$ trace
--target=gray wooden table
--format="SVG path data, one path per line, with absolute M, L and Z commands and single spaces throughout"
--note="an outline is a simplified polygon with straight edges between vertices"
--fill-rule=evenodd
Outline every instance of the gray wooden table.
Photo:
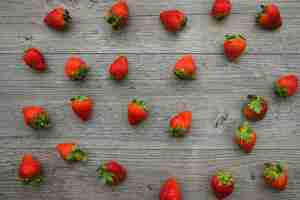
M 294 97 L 284 100 L 276 99 L 272 91 L 273 82 L 279 75 L 291 72 L 300 75 L 300 0 L 273 0 L 281 7 L 284 23 L 280 30 L 273 32 L 265 31 L 256 26 L 254 17 L 257 9 L 257 0 L 233 0 L 233 14 L 225 22 L 218 23 L 209 16 L 211 0 L 128 0 L 130 8 L 130 25 L 121 32 L 113 32 L 103 19 L 103 13 L 111 4 L 113 0 L 0 0 L 0 155 L 0 200 L 7 200 L 141 200 L 157 200 L 161 183 L 167 176 L 176 176 L 182 184 L 185 200 L 210 200 L 214 199 L 208 183 L 210 177 L 216 169 L 227 169 L 232 171 L 236 179 L 236 190 L 229 200 L 300 200 L 300 92 Z M 240 122 L 241 116 L 241 107 L 247 94 L 256 94 L 265 96 L 269 100 L 270 109 L 265 120 L 254 125 L 259 136 L 254 152 L 248 155 L 242 153 L 232 141 L 233 132 Z M 44 167 L 45 183 L 40 187 L 24 186 L 16 180 L 18 164 L 22 155 L 30 152 L 40 159 Z M 287 190 L 279 193 L 272 190 L 264 184 L 261 178 L 262 163 L 271 160 L 283 160 L 289 165 L 290 178 Z M 114 158 L 127 166 L 129 175 L 127 181 L 119 187 L 111 188 L 103 185 L 96 176 L 96 168 L 100 162 Z M 44 105 L 52 117 L 53 128 L 45 131 L 34 131 L 24 125 L 21 112 L 22 106 L 30 104 Z M 248 50 L 238 63 L 228 63 L 224 58 L 222 52 L 223 35 L 227 33 L 244 33 L 248 42 Z M 52 8 L 62 4 L 70 10 L 74 22 L 69 32 L 59 33 L 46 28 L 42 21 L 45 14 Z M 191 135 L 181 140 L 177 140 L 168 136 L 167 131 L 169 117 L 179 111 L 190 109 L 194 114 Z M 165 32 L 158 19 L 161 9 L 176 8 L 184 10 L 188 15 L 188 26 L 178 34 L 170 34 Z M 171 71 L 176 59 L 185 53 L 193 53 L 197 61 L 199 69 L 197 80 L 189 82 L 175 80 Z M 88 163 L 71 165 L 58 158 L 55 148 L 55 144 L 69 141 L 78 142 L 90 155 Z M 83 83 L 75 83 L 67 80 L 64 75 L 64 64 L 69 55 L 79 55 L 84 58 L 91 68 L 88 80 Z M 67 100 L 74 95 L 90 95 L 95 101 L 94 117 L 88 123 L 81 123 L 70 110 Z M 127 103 L 134 97 L 139 97 L 151 105 L 151 113 L 149 118 L 143 125 L 136 128 L 130 127 L 127 122 Z M 32 71 L 22 63 L 22 52 L 30 46 L 39 47 L 45 54 L 49 67 L 48 72 L 39 74 Z M 128 56 L 130 67 L 128 80 L 118 83 L 108 79 L 106 70 L 107 66 L 116 55 L 121 53 Z

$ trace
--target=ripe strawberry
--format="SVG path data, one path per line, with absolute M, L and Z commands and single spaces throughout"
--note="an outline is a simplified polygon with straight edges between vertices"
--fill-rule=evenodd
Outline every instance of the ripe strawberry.
M 41 167 L 41 165 L 39 161 L 33 158 L 34 157 L 30 154 L 25 154 L 23 157 L 21 162 L 19 166 L 18 175 L 22 182 L 26 184 L 30 184 L 37 185 L 42 182 Z
M 245 50 L 247 45 L 246 43 L 246 39 L 240 34 L 238 35 L 225 35 L 224 48 L 224 53 L 228 60 L 232 62 L 241 56 Z
M 30 48 L 26 50 L 23 56 L 23 59 L 26 64 L 33 69 L 37 70 L 38 71 L 44 71 L 47 67 L 44 57 L 42 53 L 39 49 L 34 48 Z
M 124 181 L 126 179 L 127 175 L 126 169 L 120 164 L 118 162 L 111 160 L 113 161 L 110 161 L 106 162 L 97 169 L 98 174 L 99 172 L 99 177 L 103 179 L 104 184 L 111 185 L 117 185 Z
M 196 64 L 192 56 L 193 55 L 186 55 L 177 60 L 177 61 L 174 68 L 174 74 L 180 79 L 194 79 L 196 78 L 196 74 L 197 68 Z
M 246 153 L 250 153 L 254 147 L 256 143 L 256 132 L 250 127 L 249 123 L 245 122 L 237 129 L 235 133 L 235 137 L 234 139 L 237 145 L 238 144 Z
M 87 156 L 85 152 L 84 152 L 79 148 L 77 144 L 73 143 L 62 143 L 57 145 L 56 148 L 62 159 L 69 161 L 85 161 L 87 160 Z
M 123 56 L 118 56 L 110 66 L 109 68 L 109 72 L 111 77 L 117 80 L 121 80 L 125 78 L 128 73 L 128 62 L 127 57 Z
M 256 19 L 258 24 L 262 26 L 263 28 L 272 30 L 275 29 L 279 28 L 282 24 L 282 19 L 281 17 L 279 8 L 274 4 L 271 3 L 266 5 L 261 5 L 261 11 L 257 14 L 257 18 Z
M 229 15 L 231 11 L 232 5 L 230 0 L 215 0 L 213 4 L 213 6 L 211 10 L 211 15 L 217 19 L 218 20 L 220 20 L 224 18 Z
M 168 178 L 162 186 L 160 192 L 160 200 L 182 200 L 182 195 L 181 188 L 179 184 L 175 178 L 171 177 L 172 178 Z
M 186 135 L 189 131 L 191 127 L 192 121 L 192 112 L 188 111 L 184 112 L 182 112 L 172 117 L 170 121 L 170 132 L 172 136 L 178 137 L 182 137 Z
M 45 109 L 39 106 L 27 106 L 22 109 L 25 123 L 29 126 L 35 129 L 39 129 L 46 128 L 49 126 L 49 119 L 48 114 L 45 110 Z
M 285 166 L 281 163 L 265 163 L 265 166 L 263 174 L 264 180 L 266 183 L 275 189 L 280 190 L 284 190 L 286 187 L 288 183 L 288 170 L 286 166 Z
M 89 70 L 88 66 L 87 65 L 81 58 L 72 56 L 67 61 L 65 65 L 65 72 L 66 76 L 67 76 L 72 80 L 81 80 L 85 79 L 86 76 Z
M 185 26 L 187 22 L 187 19 L 186 14 L 179 10 L 165 10 L 160 13 L 160 19 L 166 30 L 172 32 L 176 32 L 180 30 Z
M 234 190 L 234 180 L 232 176 L 229 172 L 222 171 L 218 171 L 211 179 L 211 187 L 216 197 L 221 200 L 229 196 Z
M 111 8 L 107 11 L 105 18 L 108 23 L 111 24 L 112 28 L 116 30 L 117 30 L 124 26 L 128 23 L 129 12 L 127 3 L 123 0 L 119 0 L 113 4 Z
M 128 121 L 130 125 L 136 125 L 145 120 L 148 116 L 148 111 L 149 111 L 147 106 L 146 105 L 144 101 L 136 99 L 133 99 L 128 105 Z
M 67 9 L 60 7 L 54 9 L 47 14 L 44 19 L 44 23 L 48 25 L 50 27 L 57 30 L 62 30 L 66 28 L 68 28 L 67 27 L 71 21 L 71 17 Z
M 71 106 L 74 113 L 81 119 L 85 121 L 89 119 L 91 115 L 93 104 L 93 102 L 91 98 L 86 96 L 76 96 L 72 98 L 71 99 Z
M 254 95 L 248 95 L 249 102 L 244 106 L 243 111 L 244 117 L 248 120 L 255 121 L 259 121 L 263 119 L 268 110 L 268 106 L 267 102 L 263 97 Z
M 292 96 L 297 92 L 298 88 L 298 80 L 297 76 L 296 76 L 292 74 L 287 74 L 289 75 L 284 75 L 279 78 L 275 83 L 275 92 L 278 96 L 283 97 Z

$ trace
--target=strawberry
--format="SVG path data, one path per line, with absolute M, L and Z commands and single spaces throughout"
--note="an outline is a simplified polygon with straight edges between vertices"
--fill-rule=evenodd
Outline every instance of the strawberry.
M 180 79 L 194 79 L 196 78 L 196 74 L 197 68 L 196 64 L 192 56 L 193 55 L 186 55 L 177 60 L 177 61 L 174 68 L 174 74 Z
M 192 112 L 188 111 L 184 112 L 182 112 L 174 116 L 170 119 L 170 132 L 172 136 L 178 137 L 182 137 L 186 135 L 189 131 L 191 127 L 192 121 Z
M 22 110 L 25 123 L 29 126 L 35 129 L 39 129 L 46 128 L 49 126 L 49 119 L 48 114 L 45 110 L 45 109 L 39 106 L 27 106 L 22 109 Z
M 238 35 L 225 35 L 224 48 L 224 53 L 228 60 L 232 62 L 233 61 L 234 61 L 242 55 L 245 50 L 247 45 L 246 43 L 246 39 L 240 34 Z
M 76 96 L 72 98 L 71 99 L 71 106 L 73 111 L 78 117 L 84 121 L 88 120 L 90 118 L 92 110 L 93 104 L 93 102 L 91 98 L 86 96 Z
M 23 56 L 23 59 L 26 64 L 33 69 L 37 70 L 38 71 L 44 71 L 47 67 L 44 57 L 42 53 L 39 49 L 34 48 L 30 48 L 26 50 Z
M 37 185 L 42 182 L 41 167 L 41 165 L 39 161 L 33 158 L 34 157 L 30 154 L 25 154 L 23 157 L 21 162 L 19 166 L 18 175 L 22 182 L 26 184 L 30 184 Z
M 292 96 L 297 92 L 298 88 L 298 80 L 297 76 L 296 76 L 292 74 L 287 74 L 289 75 L 284 75 L 279 78 L 275 83 L 275 92 L 278 96 L 283 97 Z
M 77 144 L 73 143 L 61 143 L 56 146 L 56 148 L 62 159 L 69 161 L 85 161 L 87 160 L 87 156 L 86 153 L 81 150 L 80 149 Z
M 286 187 L 288 183 L 288 170 L 286 166 L 285 166 L 281 163 L 265 163 L 265 166 L 263 174 L 264 179 L 265 183 L 269 185 L 273 188 L 279 190 L 284 190 Z
M 176 32 L 180 30 L 185 26 L 187 22 L 187 19 L 186 14 L 179 10 L 165 10 L 160 13 L 160 19 L 166 30 L 170 32 Z
M 248 99 L 249 99 L 248 103 L 244 106 L 243 111 L 244 117 L 249 120 L 254 121 L 258 121 L 262 120 L 265 116 L 268 110 L 268 106 L 267 102 L 263 97 L 254 95 L 248 95 Z
M 249 123 L 245 122 L 236 130 L 234 139 L 237 145 L 238 144 L 246 153 L 250 153 L 254 147 L 256 143 L 256 132 L 250 127 Z
M 217 199 L 221 200 L 229 196 L 234 190 L 234 180 L 232 176 L 229 172 L 222 171 L 218 171 L 215 175 L 212 176 L 211 181 L 211 187 Z
M 218 20 L 220 20 L 224 18 L 229 15 L 231 11 L 232 5 L 230 0 L 215 0 L 212 7 L 211 12 L 211 16 L 215 17 Z
M 181 188 L 179 184 L 175 178 L 171 177 L 172 178 L 168 178 L 162 186 L 160 192 L 160 200 L 182 200 L 182 195 Z
M 145 120 L 148 116 L 149 109 L 148 108 L 144 101 L 136 99 L 133 99 L 128 105 L 128 121 L 130 125 L 136 125 Z
M 115 2 L 107 12 L 105 18 L 108 23 L 111 24 L 112 28 L 116 30 L 117 30 L 121 28 L 126 25 L 127 25 L 128 21 L 129 13 L 128 6 L 125 0 L 117 0 L 119 1 Z
M 88 66 L 87 65 L 81 58 L 72 56 L 67 61 L 65 65 L 65 72 L 66 76 L 70 78 L 72 80 L 81 80 L 85 79 L 86 76 L 89 70 Z
M 101 165 L 97 170 L 98 174 L 99 172 L 99 177 L 103 179 L 104 184 L 111 185 L 117 185 L 124 181 L 126 179 L 127 175 L 126 169 L 119 163 L 115 161 L 111 160 L 113 161 L 108 161 Z
M 258 24 L 262 26 L 263 28 L 272 30 L 275 29 L 279 28 L 282 24 L 282 20 L 279 8 L 275 4 L 271 3 L 266 5 L 261 5 L 261 10 L 257 15 L 256 19 Z
M 125 78 L 128 73 L 128 62 L 127 57 L 123 56 L 120 56 L 116 58 L 110 66 L 109 68 L 109 72 L 111 77 L 116 80 L 121 80 Z
M 46 15 L 44 19 L 44 23 L 46 24 L 50 27 L 56 30 L 62 30 L 67 28 L 71 21 L 71 17 L 67 9 L 60 7 L 59 7 L 52 10 Z

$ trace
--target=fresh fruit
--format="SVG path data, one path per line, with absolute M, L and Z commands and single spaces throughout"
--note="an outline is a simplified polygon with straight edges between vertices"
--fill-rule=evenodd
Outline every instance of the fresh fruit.
M 85 121 L 89 119 L 90 118 L 93 106 L 93 102 L 91 98 L 86 96 L 76 96 L 72 98 L 71 99 L 71 106 L 74 113 L 81 119 Z
M 225 35 L 224 48 L 224 53 L 228 60 L 232 62 L 239 58 L 243 53 L 245 50 L 247 45 L 246 43 L 246 39 L 240 34 L 236 35 Z
M 123 56 L 118 56 L 113 62 L 110 66 L 109 68 L 109 72 L 111 77 L 116 80 L 121 80 L 125 78 L 128 73 L 128 62 L 127 57 Z
M 160 13 L 160 19 L 166 30 L 172 32 L 176 32 L 180 30 L 185 26 L 187 22 L 187 19 L 186 14 L 179 10 L 165 10 Z
M 130 125 L 136 125 L 145 120 L 148 116 L 149 109 L 148 108 L 144 101 L 136 99 L 133 99 L 128 105 L 128 121 Z
M 107 11 L 105 18 L 108 23 L 111 24 L 112 28 L 116 30 L 120 29 L 128 23 L 129 12 L 127 3 L 123 0 L 119 0 L 113 4 L 111 8 Z
M 250 127 L 249 123 L 245 122 L 236 130 L 234 139 L 237 145 L 238 144 L 246 153 L 250 153 L 254 147 L 256 143 L 256 132 Z
M 41 165 L 39 161 L 33 158 L 34 157 L 30 154 L 25 154 L 23 157 L 21 162 L 19 166 L 18 175 L 20 179 L 21 179 L 23 183 L 28 184 L 37 185 L 41 183 L 42 181 L 41 169 Z
M 67 61 L 65 65 L 65 72 L 66 76 L 70 78 L 72 80 L 81 80 L 85 79 L 86 76 L 89 70 L 88 66 L 87 65 L 81 58 L 72 56 Z
M 263 28 L 272 30 L 275 29 L 279 28 L 282 24 L 282 20 L 279 8 L 278 7 L 278 6 L 272 3 L 270 3 L 266 5 L 261 5 L 261 9 L 256 18 L 258 24 L 262 26 Z
M 174 116 L 170 119 L 170 127 L 169 129 L 172 136 L 178 137 L 182 137 L 186 135 L 189 131 L 191 127 L 192 121 L 192 112 L 188 111 L 184 111 L 186 112 L 182 112 Z
M 104 184 L 111 185 L 117 185 L 124 181 L 126 178 L 127 174 L 126 170 L 121 164 L 117 162 L 112 160 L 113 161 L 108 161 L 106 162 L 97 169 L 98 174 L 99 172 L 99 177 L 103 180 Z
M 254 95 L 248 95 L 248 99 L 249 99 L 248 103 L 244 106 L 243 111 L 244 117 L 248 120 L 253 121 L 257 121 L 262 120 L 265 116 L 268 110 L 268 106 L 267 102 L 263 97 Z
M 87 156 L 86 153 L 81 150 L 77 144 L 73 143 L 61 143 L 56 146 L 56 148 L 62 159 L 69 161 L 85 161 L 87 160 Z
M 214 17 L 218 20 L 220 20 L 224 18 L 229 15 L 231 11 L 232 5 L 230 0 L 215 0 L 212 7 L 211 11 L 211 15 Z
M 45 110 L 45 109 L 39 106 L 27 106 L 22 109 L 22 110 L 25 123 L 29 126 L 35 129 L 39 129 L 46 128 L 49 126 L 49 119 L 48 114 Z
M 211 187 L 216 197 L 220 200 L 224 199 L 230 195 L 234 190 L 234 181 L 233 177 L 229 172 L 223 171 L 219 171 L 214 175 L 212 176 L 211 181 Z
M 60 7 L 59 7 L 52 10 L 46 15 L 44 19 L 44 23 L 46 24 L 50 27 L 56 30 L 62 30 L 67 28 L 71 21 L 71 17 L 67 9 Z
M 287 74 L 289 75 L 284 75 L 280 77 L 280 78 L 276 80 L 275 85 L 275 92 L 278 96 L 283 97 L 293 96 L 297 91 L 298 89 L 298 77 L 292 74 Z
M 177 61 L 174 68 L 174 74 L 180 79 L 195 79 L 196 77 L 197 67 L 195 62 L 192 56 L 193 55 L 186 55 L 177 60 Z
M 168 178 L 162 186 L 160 192 L 160 200 L 182 200 L 182 195 L 181 188 L 179 184 L 175 178 L 171 177 L 172 178 Z
M 265 182 L 273 188 L 279 190 L 284 190 L 286 187 L 288 183 L 288 171 L 287 166 L 281 163 L 265 163 L 265 166 L 263 174 L 264 180 Z
M 33 69 L 37 70 L 38 71 L 44 71 L 47 67 L 44 57 L 42 53 L 39 49 L 35 48 L 30 48 L 26 50 L 23 56 L 23 59 L 26 64 Z

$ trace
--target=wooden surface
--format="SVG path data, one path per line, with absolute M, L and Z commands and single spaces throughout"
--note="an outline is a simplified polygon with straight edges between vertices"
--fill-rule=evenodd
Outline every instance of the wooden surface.
M 217 169 L 226 169 L 232 171 L 236 179 L 236 190 L 229 200 L 300 200 L 300 94 L 285 100 L 281 100 L 275 97 L 272 91 L 272 83 L 279 75 L 292 72 L 300 76 L 300 0 L 275 0 L 281 9 L 284 23 L 280 30 L 273 32 L 265 31 L 256 26 L 254 18 L 258 1 L 250 0 L 234 0 L 233 14 L 223 22 L 217 23 L 208 15 L 212 0 L 128 0 L 130 8 L 130 25 L 121 32 L 112 32 L 101 16 L 113 1 L 109 0 L 1 0 L 0 5 L 0 139 L 0 199 L 7 200 L 141 200 L 157 200 L 161 183 L 167 176 L 176 176 L 182 184 L 185 200 L 214 200 L 208 184 L 209 178 Z M 241 120 L 241 108 L 247 94 L 256 94 L 265 96 L 270 101 L 270 109 L 265 119 L 261 122 L 253 124 L 258 134 L 258 140 L 254 152 L 249 155 L 242 153 L 232 141 L 233 132 Z M 44 165 L 45 183 L 40 187 L 24 186 L 16 180 L 16 170 L 22 154 L 32 152 Z M 262 163 L 271 160 L 282 160 L 288 164 L 290 176 L 287 190 L 279 193 L 272 190 L 263 183 L 261 177 Z M 101 161 L 116 159 L 128 167 L 129 179 L 119 187 L 110 188 L 103 185 L 96 176 L 96 169 Z M 24 125 L 20 110 L 23 105 L 34 104 L 45 106 L 51 115 L 53 128 L 43 131 L 34 131 Z M 236 63 L 227 63 L 222 54 L 223 35 L 227 33 L 244 33 L 248 41 L 248 52 Z M 65 5 L 75 20 L 70 32 L 60 33 L 48 29 L 42 22 L 43 17 L 49 10 L 58 5 Z M 169 117 L 177 112 L 189 108 L 194 114 L 192 131 L 190 136 L 180 140 L 169 137 L 167 131 Z M 184 10 L 188 15 L 188 26 L 179 34 L 168 34 L 162 27 L 158 19 L 159 10 L 175 7 Z M 90 159 L 87 163 L 70 165 L 59 159 L 54 148 L 58 142 L 76 141 L 89 153 Z M 176 59 L 184 53 L 193 53 L 197 61 L 199 69 L 197 80 L 189 82 L 175 80 L 171 71 Z M 73 54 L 82 56 L 92 68 L 87 81 L 83 83 L 75 83 L 67 80 L 63 73 L 63 67 L 66 59 Z M 94 117 L 87 123 L 80 122 L 73 114 L 68 106 L 68 99 L 74 95 L 90 95 L 95 101 Z M 127 104 L 134 96 L 144 99 L 151 107 L 150 117 L 145 123 L 134 129 L 127 124 Z M 130 72 L 127 81 L 117 83 L 107 78 L 106 67 L 118 53 L 127 54 L 130 65 Z M 22 52 L 30 46 L 41 48 L 47 59 L 49 70 L 41 74 L 32 71 L 21 62 Z

